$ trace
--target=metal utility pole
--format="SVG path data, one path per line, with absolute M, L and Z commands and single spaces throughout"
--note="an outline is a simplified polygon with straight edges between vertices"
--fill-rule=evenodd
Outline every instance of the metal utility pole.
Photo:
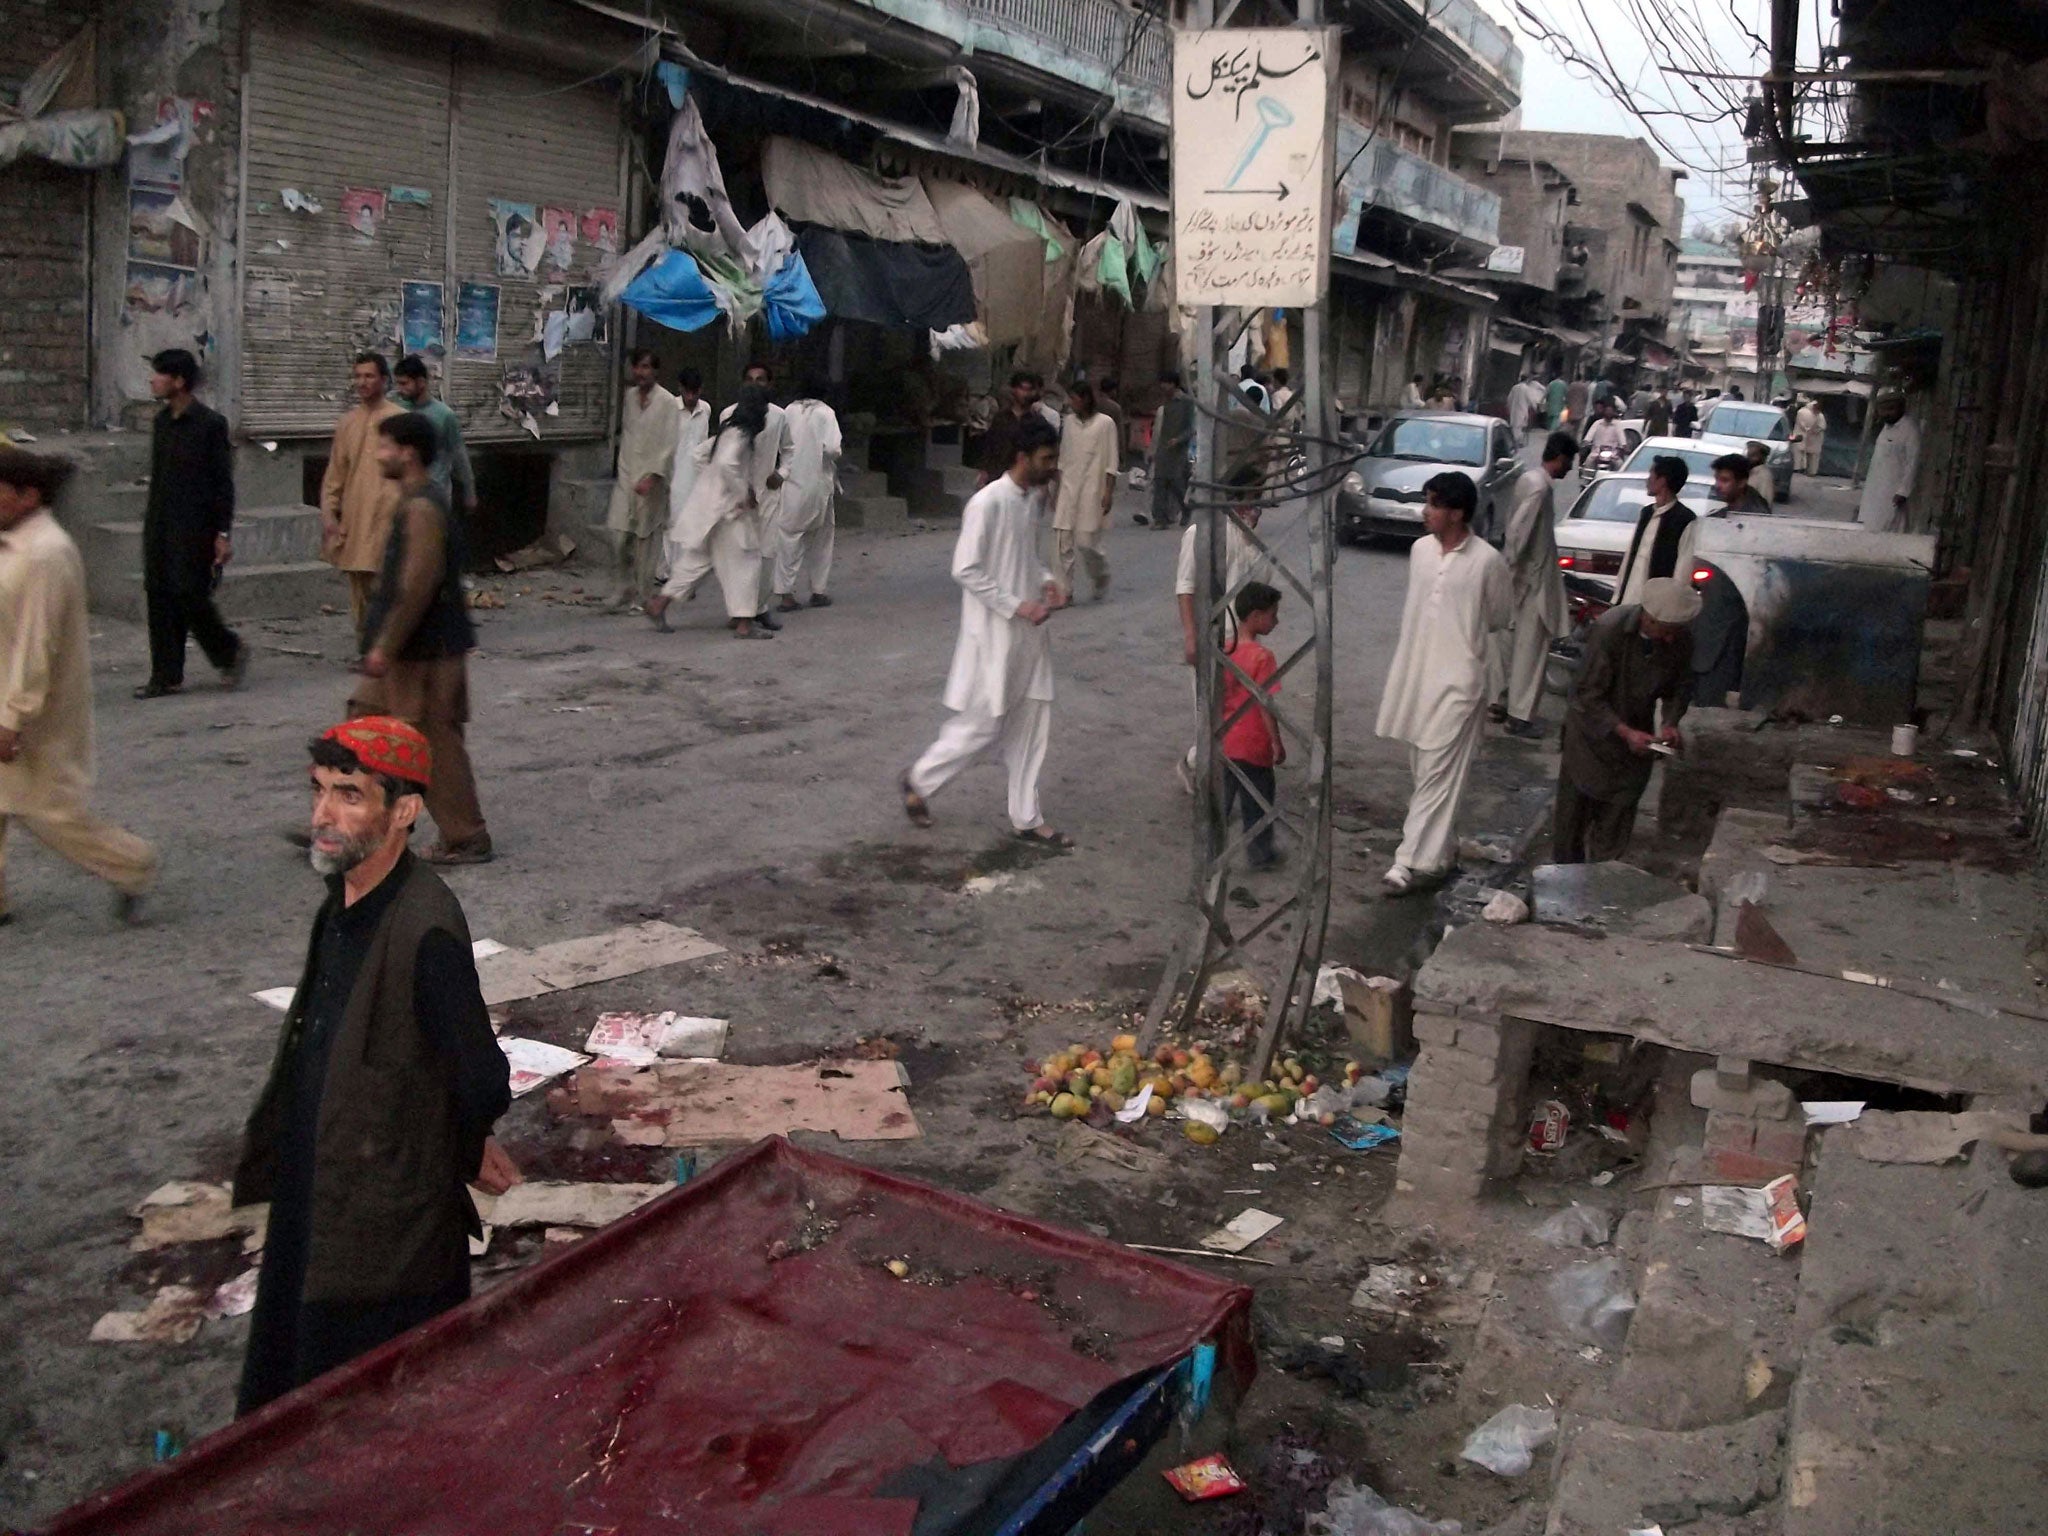
M 1200 722 L 1192 835 L 1191 923 L 1165 966 L 1144 1024 L 1147 1044 L 1172 1012 L 1181 1026 L 1192 1024 L 1212 974 L 1229 964 L 1256 976 L 1267 996 L 1266 1013 L 1248 1069 L 1261 1078 L 1289 1030 L 1304 1022 L 1311 1004 L 1329 910 L 1333 641 L 1334 491 L 1347 461 L 1333 457 L 1334 423 L 1328 402 L 1325 321 L 1335 92 L 1324 88 L 1312 98 L 1321 120 L 1301 126 L 1321 133 L 1309 185 L 1287 186 L 1288 165 L 1309 165 L 1306 154 L 1260 163 L 1259 148 L 1273 126 L 1293 128 L 1298 119 L 1277 86 L 1306 69 L 1333 79 L 1338 34 L 1320 28 L 1320 0 L 1299 0 L 1299 27 L 1284 32 L 1286 45 L 1211 52 L 1206 73 L 1188 74 L 1178 48 L 1171 85 L 1177 116 L 1250 55 L 1256 67 L 1229 77 L 1254 112 L 1227 147 L 1228 175 L 1205 172 L 1199 188 L 1210 200 L 1199 209 L 1184 195 L 1184 144 L 1177 132 L 1173 257 L 1182 294 L 1224 289 L 1225 251 L 1243 243 L 1234 231 L 1295 225 L 1310 210 L 1317 216 L 1301 237 L 1306 259 L 1286 254 L 1256 269 L 1257 282 L 1306 260 L 1320 279 L 1307 297 L 1283 301 L 1304 310 L 1300 400 L 1276 415 L 1253 402 L 1229 375 L 1229 351 L 1266 306 L 1200 304 L 1195 325 L 1197 435 L 1189 504 L 1196 523 L 1197 701 Z M 1291 762 L 1305 765 L 1268 804 L 1237 774 L 1221 751 L 1225 682 L 1244 677 L 1226 653 L 1236 634 L 1235 595 L 1251 579 L 1263 580 L 1283 593 L 1283 625 L 1274 643 L 1282 687 L 1269 706 Z M 1284 829 L 1287 872 L 1233 888 L 1252 835 L 1268 825 Z M 1279 194 L 1250 222 L 1214 214 L 1240 177 L 1260 184 L 1246 195 Z M 1249 832 L 1225 818 L 1226 787 L 1231 781 L 1264 812 Z M 1189 30 L 1204 33 L 1216 23 L 1216 0 L 1193 0 Z M 1256 558 L 1232 581 L 1232 546 L 1242 541 Z M 1251 503 L 1262 509 L 1256 526 L 1245 510 Z

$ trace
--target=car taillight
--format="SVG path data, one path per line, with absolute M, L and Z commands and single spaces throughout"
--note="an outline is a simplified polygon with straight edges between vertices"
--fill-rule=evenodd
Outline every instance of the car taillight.
M 1572 569 L 1576 567 L 1577 561 L 1575 556 L 1568 554 L 1561 554 L 1558 558 L 1558 564 L 1561 569 Z
M 1709 580 L 1714 573 L 1711 568 L 1702 567 L 1692 570 L 1691 579 L 1694 584 L 1702 584 Z

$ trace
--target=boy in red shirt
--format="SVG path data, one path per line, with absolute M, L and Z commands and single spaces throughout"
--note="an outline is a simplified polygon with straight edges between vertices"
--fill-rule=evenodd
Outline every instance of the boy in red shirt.
M 1266 869 L 1277 862 L 1273 820 L 1253 835 L 1253 829 L 1276 802 L 1275 767 L 1285 761 L 1285 749 L 1266 699 L 1278 691 L 1276 658 L 1259 640 L 1276 627 L 1281 593 L 1270 585 L 1252 580 L 1241 588 L 1233 605 L 1239 622 L 1235 638 L 1226 644 L 1223 652 L 1253 685 L 1250 689 L 1231 667 L 1224 668 L 1222 715 L 1227 724 L 1221 743 L 1227 766 L 1224 775 L 1224 813 L 1226 817 L 1239 805 L 1248 840 L 1248 863 L 1252 869 Z

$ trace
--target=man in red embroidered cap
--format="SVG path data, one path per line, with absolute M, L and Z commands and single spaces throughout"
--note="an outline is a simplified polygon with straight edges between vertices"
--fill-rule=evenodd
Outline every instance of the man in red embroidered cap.
M 270 1202 L 269 1224 L 238 1405 L 244 1414 L 462 1301 L 471 1293 L 466 1237 L 481 1231 L 466 1183 L 500 1194 L 521 1176 L 488 1132 L 510 1104 L 508 1065 L 490 1029 L 462 909 L 439 877 L 406 846 L 434 772 L 430 743 L 415 726 L 391 716 L 365 716 L 334 727 L 311 743 L 311 863 L 329 884 L 267 1084 L 249 1121 L 234 1186 L 237 1203 Z

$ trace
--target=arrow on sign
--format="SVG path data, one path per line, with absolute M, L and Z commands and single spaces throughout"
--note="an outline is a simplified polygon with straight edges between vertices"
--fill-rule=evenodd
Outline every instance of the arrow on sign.
M 1209 189 L 1205 195 L 1251 195 L 1275 197 L 1278 201 L 1284 201 L 1290 194 L 1290 188 L 1283 182 L 1278 184 L 1273 188 L 1237 188 Z

